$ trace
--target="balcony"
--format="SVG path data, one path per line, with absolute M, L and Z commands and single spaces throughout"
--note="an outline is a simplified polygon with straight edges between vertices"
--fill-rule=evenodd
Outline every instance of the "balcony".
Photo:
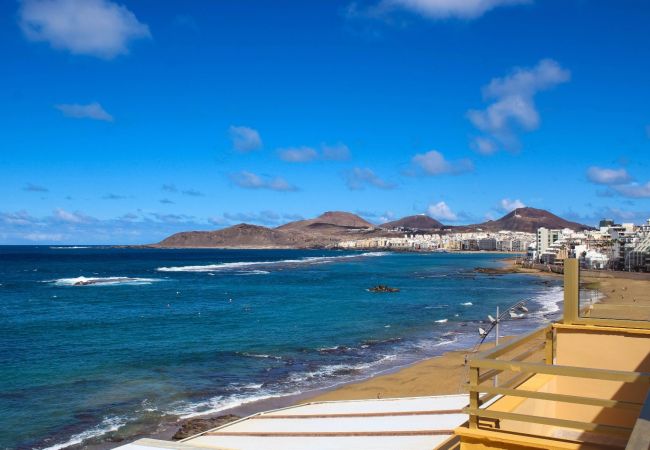
M 627 317 L 616 314 L 616 318 L 592 317 L 588 308 L 581 309 L 579 302 L 579 273 L 576 259 L 565 261 L 565 312 L 563 322 L 548 325 L 503 345 L 479 354 L 469 361 L 469 382 L 470 404 L 465 410 L 469 415 L 468 425 L 455 429 L 461 449 L 496 448 L 584 449 L 609 448 L 648 449 L 650 444 L 650 322 L 635 319 L 634 309 L 626 308 Z

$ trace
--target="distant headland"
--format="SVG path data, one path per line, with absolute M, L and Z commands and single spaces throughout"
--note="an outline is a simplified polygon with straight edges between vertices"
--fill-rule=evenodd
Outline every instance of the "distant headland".
M 174 234 L 157 243 L 146 246 L 157 248 L 206 248 L 261 249 L 265 248 L 288 249 L 341 248 L 369 248 L 386 247 L 392 239 L 404 237 L 407 233 L 432 236 L 446 234 L 486 234 L 502 232 L 513 233 L 511 240 L 525 240 L 528 234 L 533 241 L 532 233 L 541 227 L 557 229 L 568 228 L 578 231 L 593 228 L 586 225 L 566 220 L 547 211 L 528 207 L 516 209 L 497 220 L 492 220 L 477 224 L 456 226 L 445 225 L 426 215 L 414 215 L 379 225 L 374 225 L 357 215 L 347 212 L 335 211 L 327 212 L 313 219 L 295 221 L 273 228 L 243 223 L 215 231 L 185 231 Z M 518 249 L 509 248 L 503 250 L 514 251 Z M 361 243 L 374 243 L 367 245 Z

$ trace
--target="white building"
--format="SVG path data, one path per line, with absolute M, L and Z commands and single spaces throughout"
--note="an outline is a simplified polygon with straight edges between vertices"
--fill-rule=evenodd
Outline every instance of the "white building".
M 537 230 L 537 243 L 536 247 L 538 256 L 545 253 L 555 242 L 559 240 L 562 235 L 562 230 L 558 229 L 550 229 L 543 227 Z

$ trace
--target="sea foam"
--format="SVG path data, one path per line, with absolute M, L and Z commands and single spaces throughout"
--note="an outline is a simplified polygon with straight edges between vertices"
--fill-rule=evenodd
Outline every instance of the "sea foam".
M 377 257 L 389 254 L 388 252 L 366 252 L 366 253 L 338 256 L 307 257 L 299 259 L 288 259 L 275 261 L 241 262 L 224 263 L 204 265 L 197 265 L 162 267 L 155 269 L 160 272 L 204 272 L 235 271 L 261 267 L 270 267 L 278 265 L 302 265 L 321 264 L 356 258 L 367 257 Z M 262 274 L 260 270 L 257 274 Z
M 51 246 L 50 249 L 66 250 L 69 249 L 87 249 L 92 248 L 89 246 Z
M 116 431 L 127 423 L 127 419 L 120 417 L 108 417 L 94 427 L 72 436 L 65 442 L 59 443 L 43 449 L 44 450 L 57 450 L 80 444 L 86 440 L 94 438 Z
M 81 276 L 74 278 L 63 278 L 50 281 L 51 282 L 58 286 L 75 286 L 84 287 L 88 286 L 125 285 L 136 285 L 149 284 L 161 280 L 150 278 L 122 277 L 87 277 Z
M 563 288 L 560 286 L 556 286 L 547 289 L 543 292 L 532 298 L 532 301 L 541 305 L 540 310 L 536 313 L 544 315 L 556 313 L 560 310 L 558 303 L 562 301 L 563 297 Z

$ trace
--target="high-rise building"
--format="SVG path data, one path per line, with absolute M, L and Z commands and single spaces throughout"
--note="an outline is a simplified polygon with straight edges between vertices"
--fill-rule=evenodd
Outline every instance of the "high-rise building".
M 562 230 L 556 229 L 550 229 L 543 227 L 537 230 L 537 253 L 538 257 L 551 247 L 560 237 L 562 233 Z

